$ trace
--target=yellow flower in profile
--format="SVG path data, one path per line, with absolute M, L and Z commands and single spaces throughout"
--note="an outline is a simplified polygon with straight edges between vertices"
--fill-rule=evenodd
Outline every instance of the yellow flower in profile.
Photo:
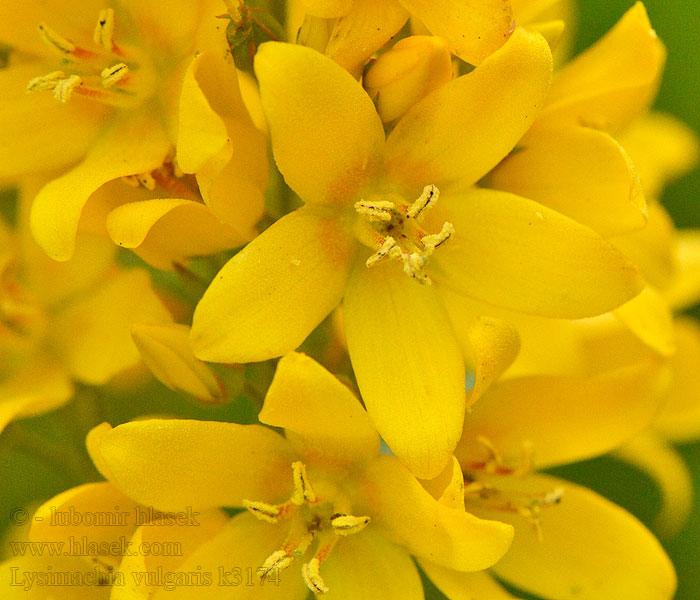
M 626 301 L 642 289 L 638 273 L 618 251 L 591 230 L 535 202 L 510 194 L 477 188 L 473 185 L 506 155 L 531 124 L 548 91 L 552 68 L 550 48 L 542 37 L 517 28 L 506 44 L 470 73 L 445 84 L 412 107 L 387 138 L 373 104 L 358 82 L 330 59 L 308 48 L 274 42 L 261 45 L 255 62 L 263 104 L 270 127 L 274 157 L 288 184 L 307 204 L 282 218 L 231 260 L 216 277 L 196 309 L 191 333 L 196 356 L 206 361 L 243 362 L 264 360 L 293 350 L 343 298 L 349 349 L 358 383 L 371 418 L 395 454 L 420 477 L 433 477 L 444 468 L 458 439 L 465 408 L 464 362 L 440 296 L 445 288 L 519 311 L 569 318 L 600 314 Z
M 48 258 L 32 239 L 28 225 L 28 201 L 24 200 L 18 230 L 14 231 L 0 222 L 0 418 L 0 430 L 14 419 L 46 412 L 66 402 L 73 394 L 73 381 L 94 385 L 104 384 L 121 371 L 139 363 L 139 352 L 131 339 L 130 328 L 135 322 L 166 323 L 172 319 L 151 287 L 148 273 L 142 269 L 123 269 L 116 264 L 114 245 L 104 238 L 92 236 L 82 240 L 82 245 L 71 260 L 60 264 Z M 26 183 L 20 191 L 30 197 L 37 186 Z
M 255 574 L 251 586 L 230 586 L 224 578 L 197 589 L 197 598 L 306 598 L 309 591 L 339 598 L 416 600 L 424 598 L 420 578 L 410 555 L 420 557 L 449 570 L 474 571 L 489 567 L 505 553 L 511 541 L 512 528 L 499 522 L 477 519 L 462 509 L 452 508 L 433 498 L 395 457 L 379 454 L 380 438 L 354 394 L 317 363 L 301 353 L 282 357 L 260 414 L 261 423 L 284 429 L 285 437 L 264 426 L 180 420 L 150 420 L 134 422 L 112 428 L 103 423 L 88 435 L 88 447 L 98 468 L 119 490 L 138 502 L 164 511 L 207 511 L 221 506 L 247 508 L 195 551 L 177 569 L 185 573 L 200 570 L 215 574 L 233 567 Z M 185 587 L 152 598 L 192 598 L 192 590 Z M 119 569 L 130 579 L 129 569 Z
M 130 0 L 43 2 L 7 0 L 0 8 L 0 41 L 11 47 L 10 64 L 0 72 L 3 95 L 0 101 L 0 179 L 10 182 L 21 175 L 42 172 L 58 174 L 38 194 L 32 210 L 32 228 L 35 238 L 52 258 L 66 261 L 73 253 L 78 220 L 89 197 L 106 183 L 124 178 L 122 195 L 128 195 L 127 183 L 170 193 L 177 192 L 179 174 L 196 172 L 201 195 L 220 220 L 235 226 L 237 213 L 247 222 L 242 229 L 251 229 L 262 209 L 262 189 L 267 179 L 263 137 L 253 126 L 241 99 L 235 68 L 228 55 L 223 22 L 215 17 L 223 10 L 219 1 L 185 2 L 166 7 L 159 2 Z M 221 201 L 220 178 L 227 189 L 233 179 L 239 181 L 246 201 L 255 208 L 236 210 L 230 199 Z M 136 209 L 135 220 L 144 213 L 153 220 L 154 209 L 147 204 Z M 250 144 L 256 151 L 244 151 L 236 144 Z M 262 155 L 262 166 L 250 164 Z M 160 206 L 161 215 L 174 208 Z M 239 244 L 253 236 L 249 233 Z

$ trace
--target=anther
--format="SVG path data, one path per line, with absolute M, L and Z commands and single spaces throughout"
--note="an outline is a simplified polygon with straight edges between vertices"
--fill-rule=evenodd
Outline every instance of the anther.
M 138 179 L 135 175 L 129 175 L 127 176 L 122 176 L 121 179 L 122 181 L 131 187 L 137 188 L 141 185 Z
M 129 72 L 128 66 L 124 63 L 118 63 L 101 71 L 102 87 L 108 88 L 116 84 L 125 78 Z
M 55 71 L 48 74 L 31 79 L 27 85 L 27 91 L 32 92 L 49 90 L 53 90 L 62 80 L 66 79 L 64 71 Z
M 377 251 L 367 259 L 366 264 L 367 267 L 371 267 L 384 259 L 388 256 L 392 256 L 396 254 L 401 255 L 401 251 L 393 237 L 388 236 Z
M 94 43 L 102 47 L 106 50 L 111 52 L 113 48 L 114 20 L 114 9 L 110 8 L 100 10 L 98 17 L 98 21 L 93 32 L 93 39 Z
M 69 40 L 61 36 L 52 29 L 42 22 L 38 27 L 41 38 L 48 45 L 64 55 L 70 55 L 75 52 L 76 46 Z
M 436 186 L 431 184 L 425 187 L 420 197 L 412 203 L 407 212 L 407 217 L 420 220 L 422 213 L 438 200 L 439 195 L 439 191 Z
M 390 201 L 385 201 L 369 202 L 361 200 L 354 204 L 355 210 L 360 214 L 368 216 L 370 221 L 379 222 L 389 222 L 392 220 L 395 209 L 394 203 Z
M 298 506 L 302 505 L 306 502 L 310 504 L 316 502 L 317 497 L 310 483 L 306 469 L 306 466 L 301 461 L 297 461 L 292 464 L 294 485 L 294 493 L 291 498 L 291 502 Z
M 154 178 L 150 172 L 143 172 L 145 173 L 136 174 L 135 176 L 140 184 L 146 188 L 151 191 L 155 190 L 156 186 L 156 182 Z
M 331 524 L 336 535 L 346 536 L 355 534 L 361 532 L 369 523 L 371 519 L 367 516 L 356 516 L 338 513 L 331 516 Z
M 315 594 L 324 594 L 330 590 L 325 584 L 320 574 L 320 563 L 319 559 L 314 557 L 307 563 L 302 566 L 302 574 L 305 581 L 310 590 Z
M 455 231 L 454 226 L 449 222 L 445 222 L 440 232 L 436 234 L 425 235 L 421 240 L 425 247 L 425 251 L 428 256 L 431 255 L 434 250 L 451 238 Z
M 72 96 L 74 90 L 82 84 L 82 79 L 76 75 L 71 75 L 71 76 L 58 82 L 54 87 L 54 98 L 63 103 L 67 103 Z
M 286 515 L 286 514 L 282 507 L 263 502 L 255 501 L 243 500 L 242 504 L 246 509 L 259 519 L 273 524 L 277 522 Z
M 293 557 L 283 550 L 277 550 L 270 555 L 257 570 L 258 574 L 260 575 L 261 581 L 274 572 L 279 572 L 289 567 L 293 561 Z

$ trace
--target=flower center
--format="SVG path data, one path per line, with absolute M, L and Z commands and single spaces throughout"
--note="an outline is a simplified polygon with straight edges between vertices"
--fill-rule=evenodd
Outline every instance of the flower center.
M 531 490 L 517 480 L 533 471 L 533 458 L 534 452 L 531 446 L 525 447 L 519 464 L 512 466 L 505 464 L 498 451 L 488 439 L 480 436 L 476 440 L 483 445 L 488 455 L 486 460 L 472 463 L 464 466 L 465 485 L 464 489 L 465 503 L 479 506 L 489 511 L 507 512 L 517 514 L 529 521 L 535 530 L 539 540 L 543 540 L 541 521 L 541 513 L 543 509 L 557 505 L 561 502 L 565 491 L 561 488 L 546 490 Z
M 426 213 L 436 202 L 439 196 L 439 189 L 433 185 L 427 185 L 424 189 L 420 197 L 411 204 L 407 204 L 399 196 L 377 195 L 363 199 L 355 203 L 354 207 L 357 212 L 367 218 L 371 227 L 370 236 L 372 245 L 377 251 L 366 260 L 366 266 L 371 267 L 388 258 L 402 262 L 404 272 L 421 284 L 432 284 L 424 270 L 429 258 L 437 248 L 449 240 L 455 231 L 451 222 L 445 222 L 439 233 L 429 234 L 419 226 Z
M 38 28 L 39 34 L 44 42 L 62 57 L 62 69 L 31 79 L 27 85 L 28 92 L 52 91 L 55 99 L 60 102 L 67 103 L 75 93 L 111 106 L 130 107 L 140 104 L 146 96 L 150 95 L 144 82 L 143 60 L 138 59 L 133 50 L 128 50 L 114 42 L 115 17 L 113 8 L 100 10 L 93 34 L 92 44 L 79 45 L 50 28 L 47 24 L 41 23 Z
M 317 546 L 312 558 L 302 565 L 302 575 L 309 589 L 316 594 L 322 594 L 329 591 L 320 574 L 320 566 L 326 560 L 341 537 L 356 534 L 363 530 L 370 523 L 370 516 L 355 516 L 345 511 L 347 502 L 339 497 L 333 501 L 319 498 L 311 485 L 305 465 L 298 461 L 292 464 L 294 491 L 290 499 L 280 504 L 271 504 L 263 502 L 244 500 L 243 505 L 258 519 L 271 523 L 277 523 L 285 519 L 290 523 L 286 538 L 281 548 L 270 555 L 257 570 L 262 578 L 271 577 L 290 566 L 294 560 L 302 557 L 315 540 Z

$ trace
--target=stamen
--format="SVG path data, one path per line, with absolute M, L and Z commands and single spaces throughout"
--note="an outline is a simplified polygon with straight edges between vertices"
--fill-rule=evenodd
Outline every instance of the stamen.
M 55 89 L 59 82 L 66 79 L 64 71 L 55 71 L 48 74 L 31 79 L 27 85 L 27 91 L 31 92 L 51 90 Z
M 283 550 L 277 550 L 271 554 L 257 570 L 257 571 L 261 578 L 263 580 L 274 571 L 281 571 L 289 567 L 293 561 L 293 557 Z
M 400 257 L 401 251 L 393 237 L 388 236 L 384 241 L 377 252 L 369 257 L 366 262 L 366 267 L 371 267 L 384 259 L 388 256 L 394 256 L 397 252 Z
M 360 516 L 360 517 L 344 514 L 335 514 L 331 516 L 331 524 L 336 535 L 346 536 L 355 534 L 361 532 L 369 523 L 371 519 L 367 516 Z
M 306 584 L 314 594 L 324 594 L 330 590 L 325 584 L 320 574 L 320 563 L 319 559 L 314 557 L 307 563 L 302 566 L 302 574 Z
M 445 222 L 440 232 L 436 234 L 425 235 L 421 240 L 425 247 L 426 254 L 429 256 L 433 253 L 435 249 L 447 241 L 455 232 L 454 226 L 449 222 Z
M 114 26 L 114 9 L 110 8 L 100 10 L 98 17 L 98 21 L 93 32 L 93 41 L 98 45 L 111 52 L 114 46 L 113 42 Z
M 395 209 L 394 203 L 390 201 L 385 201 L 369 202 L 362 200 L 355 203 L 354 206 L 355 210 L 360 214 L 368 216 L 371 222 L 390 222 L 393 217 Z
M 316 502 L 317 498 L 315 493 L 309 481 L 305 465 L 301 461 L 297 461 L 292 464 L 294 485 L 294 493 L 290 501 L 299 506 L 307 502 L 310 504 Z
M 242 503 L 244 507 L 256 517 L 261 520 L 274 524 L 289 516 L 294 508 L 292 504 L 286 503 L 279 505 L 275 505 L 258 501 L 250 501 L 244 499 Z
M 484 446 L 491 456 L 486 463 L 485 470 L 488 473 L 496 473 L 504 464 L 501 455 L 491 441 L 487 438 L 483 436 L 477 436 L 476 441 Z
M 155 190 L 156 186 L 156 182 L 154 178 L 149 171 L 144 173 L 136 174 L 135 176 L 140 184 L 146 188 L 151 191 Z
M 38 27 L 41 38 L 48 45 L 64 55 L 70 55 L 74 53 L 76 49 L 76 45 L 69 40 L 61 36 L 52 29 L 42 22 Z
M 121 81 L 128 75 L 129 71 L 128 65 L 122 62 L 107 68 L 101 71 L 102 86 L 106 88 L 111 87 Z
M 127 176 L 122 176 L 121 179 L 122 181 L 131 187 L 137 188 L 141 185 L 136 175 L 129 175 Z
M 82 84 L 82 79 L 76 75 L 71 75 L 71 76 L 58 82 L 54 88 L 54 98 L 63 103 L 67 103 L 70 99 L 74 90 Z
M 439 199 L 439 191 L 437 187 L 431 184 L 425 187 L 420 197 L 416 200 L 413 203 L 409 208 L 407 214 L 408 217 L 420 221 L 422 215 L 425 210 L 430 208 L 431 205 Z

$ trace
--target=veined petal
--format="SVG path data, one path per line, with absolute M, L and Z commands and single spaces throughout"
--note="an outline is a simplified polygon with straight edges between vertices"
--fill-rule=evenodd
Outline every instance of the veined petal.
M 107 479 L 128 495 L 143 504 L 163 510 L 179 511 L 191 506 L 199 510 L 221 506 L 241 506 L 244 499 L 277 501 L 291 491 L 290 465 L 293 459 L 288 443 L 278 434 L 262 426 L 187 420 L 166 420 L 153 419 L 123 424 L 113 429 L 104 424 L 93 429 L 88 436 L 87 445 L 95 463 Z
M 432 561 L 439 565 L 461 571 L 475 571 L 489 567 L 507 551 L 511 541 L 513 531 L 511 527 L 500 522 L 481 520 L 464 511 L 447 507 L 433 498 L 398 460 L 389 456 L 380 456 L 365 473 L 358 486 L 373 522 L 383 529 L 391 540 L 406 547 L 412 555 Z
M 673 324 L 673 316 L 667 303 L 663 298 L 654 288 L 647 286 L 640 294 L 614 311 L 615 316 L 635 335 L 643 342 L 660 354 L 667 357 L 672 355 L 676 352 L 675 341 L 675 336 Z
M 474 404 L 483 394 L 503 373 L 514 361 L 520 349 L 520 337 L 516 328 L 506 321 L 489 317 L 479 316 L 470 324 L 467 333 L 467 339 L 463 342 L 469 348 L 468 361 L 474 370 L 475 382 L 468 394 L 467 401 L 468 406 Z
M 31 216 L 31 227 L 37 241 L 52 258 L 63 261 L 70 258 L 74 250 L 76 231 L 81 212 L 90 195 L 106 182 L 124 176 L 150 171 L 161 165 L 170 148 L 170 143 L 158 119 L 151 114 L 139 114 L 128 119 L 114 121 L 111 126 L 94 145 L 82 162 L 66 174 L 50 182 L 40 191 L 33 204 Z
M 169 322 L 171 317 L 151 287 L 148 272 L 138 269 L 126 270 L 111 280 L 106 282 L 95 292 L 82 298 L 54 317 L 52 332 L 53 342 L 59 350 L 67 368 L 75 378 L 87 383 L 103 384 L 120 371 L 137 363 L 140 357 L 138 351 L 131 338 L 130 327 L 136 322 L 159 323 Z
M 476 65 L 501 47 L 508 38 L 513 28 L 513 13 L 509 0 L 400 0 L 401 4 L 423 23 L 434 34 L 447 39 L 451 51 L 464 61 Z
M 694 441 L 700 438 L 700 327 L 696 320 L 686 317 L 678 317 L 675 322 L 675 337 L 677 352 L 670 360 L 672 377 L 666 400 L 660 413 L 654 421 L 654 428 L 665 437 L 677 443 Z
M 393 37 L 404 25 L 408 17 L 408 13 L 401 5 L 398 0 L 383 0 L 379 2 L 372 0 L 354 0 L 352 9 L 334 24 L 325 53 L 352 74 L 359 78 L 368 59 L 380 48 L 390 41 Z
M 649 196 L 658 197 L 666 184 L 692 169 L 697 164 L 700 153 L 697 135 L 689 126 L 672 116 L 657 112 L 653 112 L 634 121 L 622 134 L 620 140 L 622 144 L 630 154 L 638 171 L 645 190 Z
M 533 201 L 504 192 L 481 189 L 476 189 L 463 194 L 444 194 L 430 217 L 451 222 L 456 232 L 432 259 L 437 267 L 433 273 L 440 284 L 466 295 L 496 305 L 527 313 L 552 317 L 575 318 L 598 315 L 617 307 L 633 297 L 643 288 L 642 279 L 634 266 L 614 247 L 593 231 L 571 219 Z
M 551 79 L 552 59 L 548 45 L 541 36 L 517 29 L 505 45 L 473 71 L 444 85 L 413 106 L 388 137 L 386 153 L 386 168 L 390 178 L 408 188 L 421 189 L 430 182 L 442 189 L 451 185 L 468 186 L 476 182 L 508 154 L 532 123 L 539 109 L 543 106 Z
M 212 585 L 197 587 L 196 596 L 198 600 L 276 600 L 304 600 L 309 595 L 309 588 L 305 585 L 298 563 L 277 573 L 272 581 L 262 581 L 256 571 L 272 553 L 283 547 L 287 527 L 283 524 L 273 524 L 262 522 L 246 512 L 235 517 L 215 536 L 198 547 L 181 565 L 178 572 L 185 574 L 200 571 L 213 574 Z M 153 600 L 192 600 L 193 588 L 179 585 L 174 591 L 160 590 L 153 596 Z M 248 573 L 252 573 L 252 585 L 246 585 Z
M 504 478 L 498 484 L 507 485 L 517 491 L 535 493 L 560 488 L 564 489 L 561 503 L 543 510 L 541 515 L 542 541 L 538 537 L 534 528 L 520 516 L 506 511 L 490 512 L 479 510 L 479 514 L 513 523 L 516 528 L 516 534 L 511 551 L 493 568 L 496 574 L 516 586 L 541 596 L 566 600 L 667 600 L 672 597 L 676 584 L 673 566 L 656 539 L 636 518 L 598 495 L 579 486 L 551 477 L 532 475 L 522 479 Z
M 700 229 L 686 229 L 675 232 L 679 269 L 677 277 L 670 289 L 665 291 L 665 297 L 675 310 L 680 310 L 695 305 L 700 299 Z
M 684 460 L 673 447 L 663 441 L 659 436 L 649 433 L 637 436 L 615 452 L 616 456 L 626 461 L 650 475 L 659 487 L 663 499 L 662 508 L 654 522 L 654 528 L 662 536 L 669 539 L 678 534 L 683 527 L 692 509 L 693 486 L 691 475 Z
M 333 600 L 423 600 L 424 594 L 418 571 L 406 550 L 394 544 L 370 526 L 363 531 L 362 535 L 349 536 L 336 546 L 327 561 L 323 562 L 322 571 L 323 580 L 330 591 L 323 597 Z
M 255 71 L 259 80 L 263 106 L 270 128 L 274 156 L 280 170 L 291 188 L 306 202 L 319 202 L 348 204 L 375 168 L 384 143 L 384 130 L 370 98 L 350 74 L 329 58 L 311 49 L 296 45 L 269 42 L 260 46 L 255 61 Z
M 553 127 L 568 124 L 584 125 L 613 132 L 619 131 L 636 117 L 648 106 L 656 93 L 658 82 L 665 60 L 665 50 L 651 27 L 645 8 L 641 2 L 637 2 L 608 34 L 557 72 L 546 106 L 533 127 L 533 131 L 542 126 Z
M 238 246 L 249 238 L 243 238 L 231 227 L 220 222 L 209 208 L 202 203 L 183 199 L 155 199 L 137 202 L 130 202 L 116 208 L 109 215 L 107 221 L 107 229 L 113 241 L 121 247 L 130 248 L 150 264 L 164 270 L 173 269 L 176 263 L 185 263 L 191 257 L 211 254 Z
M 300 345 L 305 338 L 342 299 L 356 244 L 341 219 L 319 214 L 308 209 L 301 209 L 283 217 L 229 261 L 218 274 L 197 306 L 193 319 L 192 340 L 195 355 L 204 360 L 223 362 L 244 362 L 264 360 L 287 353 Z
M 324 465 L 345 465 L 349 463 L 365 461 L 377 455 L 379 450 L 379 437 L 366 412 L 351 391 L 318 363 L 304 354 L 292 353 L 281 358 L 258 419 L 263 423 L 283 428 L 293 447 L 309 462 Z
M 640 229 L 646 225 L 646 205 L 638 174 L 625 149 L 608 134 L 584 127 L 541 130 L 528 136 L 527 143 L 509 156 L 489 175 L 489 186 L 527 197 L 566 215 L 590 227 L 606 237 L 612 235 Z
M 67 374 L 55 361 L 33 356 L 30 361 L 13 376 L 3 381 L 0 385 L 0 431 L 4 430 L 8 423 L 17 418 L 39 414 L 51 410 L 60 406 L 70 399 L 73 393 L 73 386 Z
M 486 438 L 509 465 L 516 464 L 521 460 L 524 451 L 531 447 L 538 469 L 588 458 L 604 453 L 620 445 L 647 426 L 658 410 L 661 373 L 660 368 L 654 364 L 643 363 L 592 377 L 538 376 L 509 379 L 494 385 L 482 397 L 465 420 L 463 436 L 455 452 L 462 465 L 483 462 L 488 451 L 478 438 Z
M 678 258 L 676 254 L 675 228 L 671 218 L 658 201 L 652 199 L 647 206 L 648 221 L 645 227 L 638 231 L 631 232 L 608 239 L 609 241 L 624 253 L 639 269 L 649 284 L 665 291 L 677 277 L 678 265 Z M 700 286 L 697 291 L 700 295 Z
M 430 478 L 437 476 L 449 460 L 458 438 L 465 408 L 465 375 L 463 358 L 448 319 L 433 287 L 419 285 L 394 264 L 382 264 L 369 268 L 359 263 L 349 283 L 344 302 L 344 315 L 349 352 L 365 405 L 377 429 L 395 454 L 419 477 Z
M 73 98 L 69 104 L 58 103 L 50 93 L 27 93 L 27 85 L 32 78 L 43 75 L 54 69 L 39 62 L 11 64 L 0 71 L 0 87 L 3 91 L 3 109 L 0 113 L 0 181 L 36 172 L 48 172 L 68 167 L 80 161 L 88 151 L 103 126 L 108 111 L 98 104 L 81 98 Z M 3 4 L 3 15 L 0 20 L 5 25 L 5 12 Z
M 442 567 L 425 560 L 420 560 L 419 563 L 422 569 L 435 585 L 451 600 L 517 600 L 517 598 L 509 593 L 487 572 L 465 573 Z

